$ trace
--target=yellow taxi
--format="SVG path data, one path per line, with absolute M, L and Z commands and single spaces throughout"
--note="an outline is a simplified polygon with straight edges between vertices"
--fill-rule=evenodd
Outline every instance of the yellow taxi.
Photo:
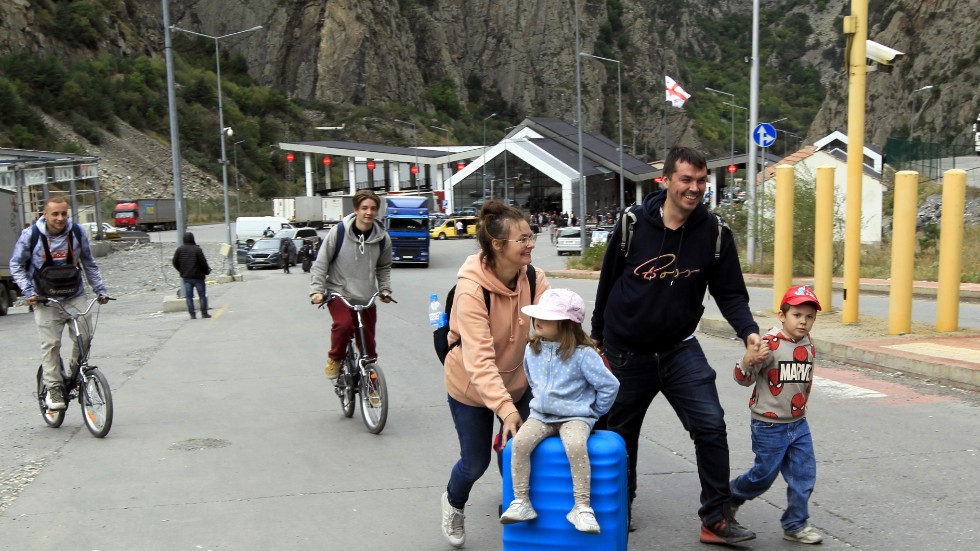
M 465 217 L 451 217 L 437 223 L 430 231 L 430 238 L 437 239 L 443 240 L 451 238 L 470 238 L 475 237 L 477 229 L 477 221 L 476 217 L 467 216 Z M 457 235 L 456 225 L 458 220 L 463 223 L 464 230 L 463 235 Z

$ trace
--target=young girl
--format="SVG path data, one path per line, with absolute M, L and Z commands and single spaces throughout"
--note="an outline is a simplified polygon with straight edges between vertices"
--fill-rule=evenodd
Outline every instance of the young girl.
M 565 289 L 550 289 L 542 293 L 539 304 L 522 307 L 522 311 L 533 319 L 534 332 L 525 351 L 524 369 L 532 392 L 529 417 L 515 436 L 512 446 L 512 474 L 514 499 L 500 518 L 501 523 L 508 524 L 531 520 L 537 517 L 529 498 L 530 456 L 535 447 L 547 437 L 560 434 L 571 468 L 575 505 L 566 517 L 579 531 L 598 534 L 600 529 L 590 504 L 591 470 L 588 455 L 587 442 L 592 428 L 598 418 L 609 410 L 619 389 L 619 382 L 605 367 L 600 357 L 581 327 L 585 312 L 583 299 L 572 291 Z

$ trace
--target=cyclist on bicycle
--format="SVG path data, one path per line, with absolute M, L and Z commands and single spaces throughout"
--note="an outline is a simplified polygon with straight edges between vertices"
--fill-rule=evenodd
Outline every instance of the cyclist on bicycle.
M 360 190 L 353 197 L 354 213 L 348 215 L 330 231 L 321 245 L 321 249 L 311 271 L 310 297 L 313 304 L 322 304 L 331 291 L 346 297 L 351 304 L 366 305 L 376 291 L 380 291 L 379 299 L 386 303 L 391 302 L 391 241 L 383 226 L 376 218 L 381 202 L 380 197 L 370 190 Z M 339 376 L 340 362 L 344 359 L 351 336 L 359 336 L 356 329 L 356 314 L 339 301 L 328 301 L 328 307 L 332 317 L 331 342 L 325 373 L 328 378 L 335 379 Z M 375 334 L 377 311 L 373 307 L 362 312 L 366 343 L 358 343 L 366 347 L 369 357 L 377 358 Z
M 40 303 L 42 298 L 56 298 L 70 308 L 81 311 L 86 308 L 86 294 L 82 279 L 82 272 L 97 295 L 100 305 L 109 301 L 100 271 L 95 261 L 87 235 L 68 215 L 68 204 L 64 196 L 50 196 L 45 202 L 42 216 L 31 226 L 23 230 L 15 245 L 10 262 L 11 271 L 15 281 L 34 310 L 34 315 L 41 342 L 43 378 L 48 390 L 45 404 L 51 410 L 65 410 L 66 406 L 61 373 L 61 341 L 64 328 L 69 319 L 61 309 Z M 78 326 L 84 346 L 89 347 L 92 333 L 88 315 L 79 320 Z M 72 351 L 71 361 L 75 364 L 81 352 L 75 344 Z

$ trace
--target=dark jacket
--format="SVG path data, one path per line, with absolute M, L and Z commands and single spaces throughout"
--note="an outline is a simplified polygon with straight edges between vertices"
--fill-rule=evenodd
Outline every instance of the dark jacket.
M 175 252 L 172 261 L 174 268 L 178 270 L 182 278 L 189 279 L 204 279 L 211 271 L 202 249 L 196 243 L 192 233 L 188 232 L 184 236 L 183 243 Z
M 714 226 L 717 222 L 704 205 L 699 205 L 681 228 L 674 231 L 664 226 L 660 211 L 667 192 L 647 195 L 638 210 L 628 257 L 624 259 L 619 247 L 622 239 L 622 216 L 609 239 L 598 286 L 591 326 L 592 337 L 614 348 L 640 353 L 651 353 L 669 350 L 694 333 L 703 313 L 703 302 L 706 289 L 710 291 L 724 317 L 743 340 L 759 330 L 748 307 L 748 297 L 732 233 L 723 227 L 720 257 L 715 261 Z

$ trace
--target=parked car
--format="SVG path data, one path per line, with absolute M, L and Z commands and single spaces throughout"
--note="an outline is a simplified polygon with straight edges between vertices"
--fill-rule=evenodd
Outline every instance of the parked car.
M 296 265 L 298 251 L 303 243 L 303 239 L 293 239 L 294 246 L 294 250 L 288 259 L 283 259 L 279 252 L 280 244 L 280 239 L 274 238 L 263 238 L 255 241 L 251 248 L 247 249 L 245 257 L 245 263 L 248 270 L 264 267 L 269 267 L 284 268 L 284 262 L 288 261 L 290 266 Z
M 430 238 L 435 239 L 444 240 L 450 238 L 458 238 L 475 237 L 477 229 L 477 218 L 470 216 L 464 217 L 458 216 L 449 218 L 434 226 L 430 231 Z M 465 235 L 457 235 L 456 228 L 457 219 L 463 222 L 465 230 Z
M 558 255 L 571 254 L 581 254 L 581 228 L 577 227 L 559 228 L 556 238 L 556 248 Z
M 286 237 L 294 240 L 295 243 L 298 238 L 301 241 L 297 244 L 297 248 L 302 248 L 302 241 L 307 241 L 310 243 L 314 250 L 318 249 L 321 239 L 316 229 L 309 227 L 303 227 L 305 228 L 285 229 L 277 231 L 274 236 L 276 238 L 281 238 Z
M 122 238 L 120 235 L 120 229 L 105 222 L 102 223 L 102 228 L 104 239 L 109 240 L 117 240 Z M 88 223 L 82 223 L 81 226 L 94 238 L 97 234 L 97 225 L 93 222 Z

